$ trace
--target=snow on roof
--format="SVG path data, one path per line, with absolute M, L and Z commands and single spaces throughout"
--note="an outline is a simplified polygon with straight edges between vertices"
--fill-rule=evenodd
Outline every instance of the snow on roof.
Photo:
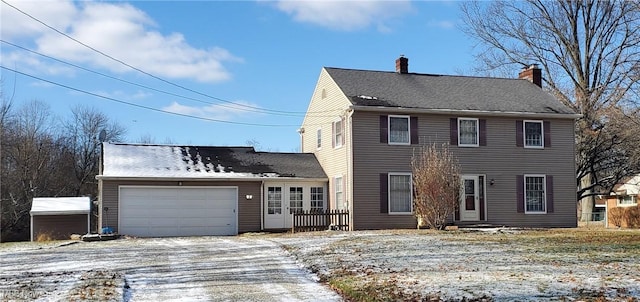
M 103 143 L 103 172 L 101 177 L 136 178 L 258 178 L 285 177 L 308 178 L 327 178 L 313 154 L 293 153 L 277 153 L 257 152 L 251 147 L 178 146 L 160 145 L 144 145 L 109 143 Z
M 39 198 L 33 198 L 32 207 L 30 211 L 31 215 L 58 215 L 81 214 L 88 214 L 90 210 L 90 201 L 89 197 L 41 197 Z

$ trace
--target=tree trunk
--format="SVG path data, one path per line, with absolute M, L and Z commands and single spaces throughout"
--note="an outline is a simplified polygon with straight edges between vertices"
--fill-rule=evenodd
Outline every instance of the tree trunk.
M 584 222 L 593 220 L 592 218 L 595 206 L 595 196 L 590 194 L 593 192 L 590 188 L 583 193 L 584 197 L 580 200 L 581 208 L 581 214 L 578 221 Z M 591 174 L 587 174 L 580 180 L 581 184 L 581 187 L 590 187 L 592 180 Z

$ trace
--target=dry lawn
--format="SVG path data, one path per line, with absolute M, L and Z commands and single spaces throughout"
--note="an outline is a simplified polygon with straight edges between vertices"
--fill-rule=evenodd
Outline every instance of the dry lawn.
M 414 230 L 352 232 L 325 232 L 279 235 L 272 238 L 285 246 L 299 261 L 351 301 L 640 301 L 640 230 L 618 230 L 583 228 L 577 229 L 528 230 L 498 229 L 447 231 L 443 232 Z

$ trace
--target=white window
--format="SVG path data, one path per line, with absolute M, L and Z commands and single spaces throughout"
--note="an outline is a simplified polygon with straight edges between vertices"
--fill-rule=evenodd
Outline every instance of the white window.
M 320 149 L 322 145 L 322 133 L 321 129 L 317 129 L 317 149 Z
M 541 175 L 525 175 L 524 179 L 525 183 L 524 185 L 525 191 L 525 213 L 546 213 L 546 183 L 545 176 Z
M 268 187 L 267 199 L 268 203 L 268 214 L 282 214 L 282 188 L 280 187 Z
M 635 196 L 631 195 L 627 195 L 623 196 L 619 196 L 618 199 L 618 205 L 624 206 L 629 205 L 636 205 L 636 200 Z
M 523 137 L 524 139 L 524 147 L 531 148 L 544 148 L 544 140 L 543 121 L 524 121 L 524 133 Z
M 312 187 L 311 186 L 310 191 L 311 196 L 310 197 L 311 203 L 310 207 L 311 211 L 319 211 L 324 210 L 324 188 L 322 187 Z
M 411 173 L 390 173 L 388 178 L 389 198 L 389 214 L 408 214 L 412 213 L 412 178 Z
M 409 116 L 389 116 L 389 136 L 388 140 L 390 144 L 410 144 L 410 129 L 409 125 L 410 121 Z
M 301 187 L 290 187 L 289 190 L 289 198 L 290 214 L 293 213 L 301 213 L 303 210 L 303 188 Z
M 343 122 L 344 121 L 341 120 L 334 122 L 334 146 L 337 148 L 342 146 L 343 138 Z
M 479 142 L 478 119 L 468 118 L 458 118 L 458 131 L 459 141 L 458 146 L 464 146 L 477 147 Z
M 343 178 L 340 176 L 334 178 L 334 190 L 336 206 L 337 209 L 341 210 L 345 209 L 344 205 L 343 186 Z

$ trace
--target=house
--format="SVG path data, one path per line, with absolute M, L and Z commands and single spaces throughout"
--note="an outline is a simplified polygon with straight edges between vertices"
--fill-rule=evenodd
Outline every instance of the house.
M 373 71 L 326 67 L 322 69 L 301 128 L 301 151 L 314 153 L 329 179 L 330 209 L 349 209 L 352 229 L 414 228 L 411 158 L 424 145 L 450 143 L 450 148 L 461 164 L 462 176 L 460 210 L 450 221 L 457 225 L 473 225 L 484 224 L 529 227 L 573 227 L 577 226 L 576 211 L 574 140 L 574 124 L 579 115 L 542 89 L 541 70 L 535 65 L 524 68 L 517 79 L 439 75 L 408 72 L 408 58 L 401 57 L 396 60 L 396 71 Z
M 101 174 L 97 176 L 99 189 L 99 229 L 108 227 L 121 234 L 145 237 L 210 235 L 233 235 L 244 232 L 291 228 L 291 211 L 327 209 L 327 177 L 313 154 L 256 152 L 252 147 L 179 146 L 103 143 Z
M 606 202 L 606 209 L 607 217 L 606 221 L 607 227 L 640 227 L 640 210 L 638 207 L 638 200 L 640 197 L 640 174 L 624 179 L 622 183 L 616 185 L 610 195 L 604 196 L 602 197 Z
M 30 212 L 31 220 L 31 241 L 37 240 L 40 235 L 44 236 L 48 239 L 58 240 L 69 239 L 72 234 L 77 234 L 81 235 L 89 233 L 90 227 L 90 201 L 89 197 L 41 197 L 39 198 L 33 198 L 32 205 Z

